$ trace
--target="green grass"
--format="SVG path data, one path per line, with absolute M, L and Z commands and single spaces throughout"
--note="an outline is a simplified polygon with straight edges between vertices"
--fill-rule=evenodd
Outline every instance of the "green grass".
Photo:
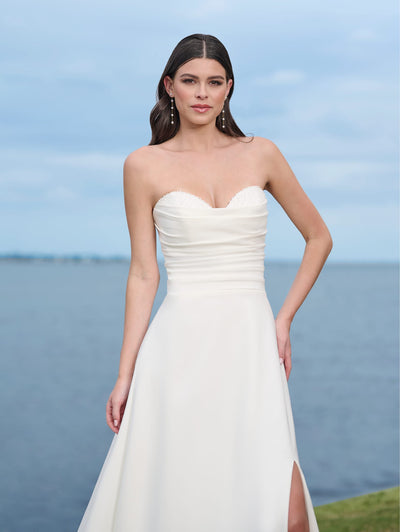
M 399 486 L 385 490 L 361 496 L 348 499 L 317 507 L 315 509 L 320 532 L 397 532 L 400 530 L 399 525 Z

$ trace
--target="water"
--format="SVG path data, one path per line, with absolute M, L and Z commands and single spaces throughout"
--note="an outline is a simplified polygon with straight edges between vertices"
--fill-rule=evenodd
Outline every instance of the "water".
M 117 375 L 123 326 L 125 287 L 129 264 L 125 262 L 50 262 L 0 261 L 0 342 L 1 410 L 0 529 L 4 532 L 76 532 L 113 435 L 105 423 L 105 405 Z M 292 327 L 293 370 L 289 381 L 300 461 L 315 505 L 398 485 L 398 335 L 398 267 L 394 265 L 350 265 L 328 264 L 296 317 Z M 277 311 L 296 272 L 296 264 L 266 264 L 267 291 L 273 310 Z M 162 280 L 153 310 L 153 316 L 165 294 L 165 271 L 161 265 Z

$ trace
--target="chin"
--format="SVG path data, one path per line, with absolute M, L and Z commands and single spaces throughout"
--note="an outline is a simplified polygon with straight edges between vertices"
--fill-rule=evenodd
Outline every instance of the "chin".
M 216 119 L 217 118 L 211 117 L 213 118 L 207 117 L 199 117 L 199 119 L 195 120 L 192 119 L 187 121 L 194 126 L 204 126 L 208 125 L 212 123 L 215 123 Z

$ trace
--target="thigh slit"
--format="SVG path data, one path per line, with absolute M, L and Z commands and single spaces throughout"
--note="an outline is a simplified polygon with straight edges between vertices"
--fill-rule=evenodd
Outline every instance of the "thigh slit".
M 310 532 L 309 518 L 308 514 L 304 484 L 300 468 L 295 459 L 293 460 L 289 496 L 287 518 L 287 528 L 288 532 Z

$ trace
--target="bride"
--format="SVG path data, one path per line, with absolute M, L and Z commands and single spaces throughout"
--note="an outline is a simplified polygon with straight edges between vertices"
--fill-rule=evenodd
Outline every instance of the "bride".
M 269 139 L 245 136 L 233 119 L 229 105 L 234 89 L 234 77 L 228 53 L 220 41 L 211 35 L 194 34 L 179 42 L 168 61 L 158 86 L 158 100 L 151 113 L 152 140 L 149 145 L 136 150 L 127 157 L 124 166 L 124 188 L 126 213 L 131 241 L 132 257 L 127 284 L 124 334 L 117 380 L 108 400 L 106 410 L 107 422 L 115 437 L 79 531 L 89 531 L 182 532 L 198 531 L 194 523 L 187 523 L 178 529 L 164 518 L 159 527 L 142 528 L 135 519 L 133 510 L 128 522 L 117 519 L 115 512 L 123 493 L 119 479 L 112 488 L 110 475 L 126 474 L 128 446 L 124 443 L 123 451 L 117 451 L 119 432 L 136 429 L 139 438 L 140 409 L 146 406 L 135 381 L 137 361 L 146 364 L 145 352 L 150 359 L 156 348 L 146 345 L 150 315 L 160 279 L 157 262 L 155 212 L 165 213 L 165 223 L 174 219 L 173 201 L 190 206 L 178 212 L 187 213 L 193 205 L 200 218 L 191 225 L 187 222 L 185 237 L 194 239 L 206 217 L 212 217 L 216 236 L 219 229 L 218 223 L 229 213 L 240 212 L 241 201 L 263 201 L 264 190 L 270 193 L 279 203 L 305 239 L 305 250 L 298 272 L 283 304 L 272 324 L 278 363 L 287 381 L 292 368 L 290 334 L 292 320 L 315 282 L 333 246 L 330 233 L 318 212 L 303 190 L 278 147 Z M 288 512 L 284 502 L 272 509 L 264 493 L 248 493 L 249 500 L 237 499 L 231 507 L 227 502 L 226 523 L 234 522 L 234 513 L 243 517 L 241 505 L 251 506 L 252 497 L 265 496 L 265 507 L 283 517 L 266 517 L 264 528 L 256 528 L 261 532 L 303 531 L 314 532 L 318 530 L 304 478 L 293 451 L 289 458 L 293 464 L 289 485 L 282 487 L 284 471 L 267 481 L 272 484 L 266 489 L 289 495 Z M 216 528 L 206 532 L 222 532 L 210 507 L 198 508 L 202 515 L 209 515 Z M 179 254 L 179 241 L 164 249 L 170 255 L 167 271 L 176 257 L 171 250 Z M 135 502 L 142 507 L 153 503 L 138 491 Z M 282 407 L 278 415 L 290 426 L 291 414 Z M 248 520 L 247 528 L 229 528 L 230 532 L 255 532 Z M 240 323 L 233 322 L 220 333 L 228 336 Z M 104 505 L 110 506 L 109 513 L 115 517 L 106 522 Z M 216 483 L 208 488 L 211 492 L 215 488 L 216 497 L 223 497 Z M 134 407 L 129 405 L 128 397 L 136 392 Z M 166 305 L 160 318 L 166 320 L 169 311 Z M 173 348 L 164 344 L 166 357 Z M 128 406 L 137 409 L 137 414 L 128 412 Z M 174 237 L 166 229 L 164 239 Z M 265 455 L 271 451 L 267 439 Z M 98 529 L 101 515 L 105 524 Z M 154 502 L 153 512 L 161 512 Z M 193 357 L 198 356 L 195 344 Z M 150 418 L 154 411 L 146 410 Z M 286 440 L 279 443 L 285 449 Z M 248 456 L 250 462 L 258 457 Z

